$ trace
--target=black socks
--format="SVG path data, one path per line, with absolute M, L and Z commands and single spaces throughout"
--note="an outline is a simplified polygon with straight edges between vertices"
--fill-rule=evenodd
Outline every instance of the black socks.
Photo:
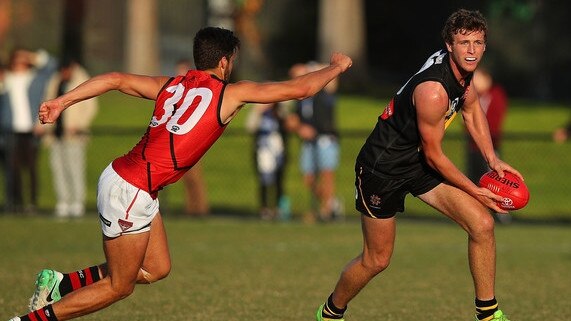
M 336 307 L 333 302 L 332 299 L 332 294 L 331 294 L 328 299 L 323 308 L 322 315 L 323 318 L 332 319 L 342 319 L 343 317 L 344 312 L 346 311 L 347 307 L 345 307 L 341 309 Z
M 493 315 L 498 309 L 498 304 L 496 299 L 494 298 L 490 300 L 486 301 L 482 301 L 476 298 L 475 300 L 476 310 L 476 315 L 479 321 L 480 320 L 490 320 Z
M 38 310 L 31 312 L 28 314 L 20 317 L 21 321 L 34 321 L 38 320 L 53 321 L 58 321 L 58 320 L 55 315 L 52 308 L 52 305 L 50 304 Z

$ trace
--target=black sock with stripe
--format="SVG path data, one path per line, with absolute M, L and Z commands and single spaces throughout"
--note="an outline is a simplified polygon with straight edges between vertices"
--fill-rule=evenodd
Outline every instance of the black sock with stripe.
M 20 320 L 23 321 L 58 321 L 58 320 L 53 311 L 52 306 L 51 304 L 35 311 L 31 312 L 26 315 L 22 316 L 20 316 Z
M 486 321 L 492 319 L 493 314 L 498 310 L 498 304 L 496 299 L 494 298 L 490 300 L 484 301 L 480 300 L 476 298 L 475 300 L 476 310 L 476 315 L 479 321 L 480 320 Z
M 81 270 L 65 274 L 59 286 L 60 294 L 62 297 L 67 294 L 82 287 L 89 285 L 96 282 L 100 280 L 98 266 L 93 266 Z
M 322 313 L 322 317 L 324 318 L 333 319 L 342 319 L 345 311 L 346 311 L 347 307 L 341 308 L 336 307 L 333 302 L 332 299 L 332 294 L 331 294 L 328 299 L 324 306 Z

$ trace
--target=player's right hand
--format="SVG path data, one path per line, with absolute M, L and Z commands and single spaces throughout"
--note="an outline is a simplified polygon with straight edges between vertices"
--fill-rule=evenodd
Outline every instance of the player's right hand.
M 330 61 L 330 65 L 334 66 L 335 65 L 340 67 L 342 71 L 343 72 L 344 72 L 349 68 L 351 67 L 352 63 L 352 59 L 346 55 L 336 52 L 332 54 Z
M 56 99 L 46 101 L 41 104 L 39 109 L 38 116 L 39 120 L 41 124 L 47 124 L 54 123 L 61 113 L 65 108 L 62 102 L 56 98 Z
M 500 208 L 498 204 L 502 202 L 503 198 L 500 196 L 494 193 L 488 189 L 483 187 L 479 187 L 478 190 L 479 192 L 477 198 L 481 203 L 492 210 L 497 213 L 507 214 L 509 212 L 501 208 Z

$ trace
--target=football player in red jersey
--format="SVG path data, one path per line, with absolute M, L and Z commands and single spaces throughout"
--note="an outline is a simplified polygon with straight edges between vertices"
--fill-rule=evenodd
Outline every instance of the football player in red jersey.
M 240 44 L 239 40 L 230 30 L 206 26 L 196 34 L 193 47 L 196 70 L 189 70 L 186 75 L 174 77 L 151 77 L 114 72 L 94 77 L 64 95 L 43 103 L 40 108 L 39 119 L 41 123 L 53 123 L 63 110 L 78 102 L 115 90 L 130 95 L 156 101 L 153 115 L 146 133 L 141 140 L 129 153 L 114 160 L 101 174 L 98 186 L 97 204 L 104 240 L 105 263 L 67 274 L 48 269 L 39 272 L 35 291 L 30 303 L 30 313 L 11 320 L 42 320 L 46 321 L 65 320 L 85 315 L 104 308 L 130 295 L 137 283 L 151 283 L 167 276 L 172 268 L 166 235 L 158 205 L 157 194 L 163 187 L 176 181 L 195 164 L 220 136 L 228 124 L 246 103 L 270 103 L 295 99 L 303 99 L 313 95 L 351 66 L 352 62 L 348 56 L 338 53 L 332 55 L 329 65 L 312 73 L 282 82 L 263 82 L 243 81 L 228 83 Z

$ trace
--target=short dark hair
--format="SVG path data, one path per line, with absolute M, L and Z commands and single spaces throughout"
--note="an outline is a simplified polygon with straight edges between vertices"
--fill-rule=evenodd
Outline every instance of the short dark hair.
M 240 48 L 240 40 L 236 37 L 232 31 L 217 27 L 205 27 L 198 31 L 194 38 L 193 51 L 194 62 L 197 70 L 205 70 L 215 68 L 220 60 L 224 57 L 228 59 Z
M 446 44 L 452 44 L 454 35 L 460 33 L 465 33 L 469 32 L 480 31 L 484 33 L 485 41 L 487 38 L 487 23 L 485 18 L 479 11 L 475 10 L 473 11 L 464 9 L 460 9 L 450 15 L 446 22 L 442 31 L 442 36 Z

